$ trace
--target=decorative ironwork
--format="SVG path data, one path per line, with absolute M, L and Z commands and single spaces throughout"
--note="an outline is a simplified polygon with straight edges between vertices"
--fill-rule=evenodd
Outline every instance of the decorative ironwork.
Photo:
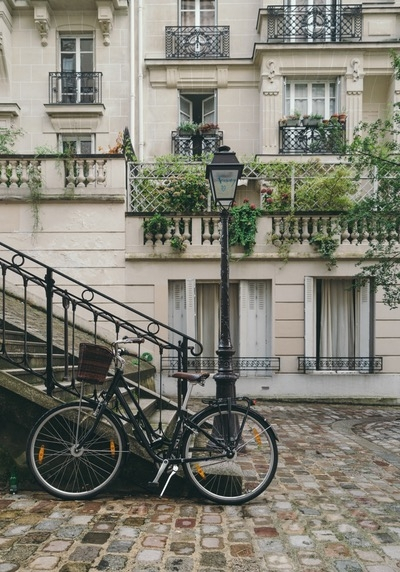
M 309 371 L 358 371 L 361 373 L 375 373 L 383 370 L 383 357 L 298 357 L 298 370 L 305 373 Z
M 327 125 L 313 126 L 294 126 L 280 125 L 279 130 L 279 153 L 285 153 L 318 154 L 336 154 L 342 151 L 345 140 L 345 123 L 336 122 Z
M 49 72 L 49 103 L 52 104 L 96 104 L 102 102 L 102 72 Z
M 265 357 L 261 358 L 257 357 L 233 357 L 232 359 L 233 367 L 234 371 L 239 372 L 248 371 L 267 374 L 271 372 L 280 372 L 280 357 Z M 218 357 L 197 357 L 188 359 L 188 371 L 192 371 L 199 372 L 203 371 L 216 372 L 218 371 Z M 172 358 L 168 357 L 163 359 L 163 367 L 172 373 L 177 371 L 177 362 Z
M 172 150 L 174 155 L 198 156 L 204 153 L 215 153 L 223 143 L 223 131 L 217 131 L 214 133 L 205 134 L 197 133 L 193 135 L 182 135 L 177 130 L 172 133 Z
M 268 23 L 267 30 L 267 41 L 272 42 L 288 41 L 305 42 L 315 41 L 322 42 L 337 42 L 353 40 L 361 41 L 362 33 L 362 5 L 348 5 L 340 6 L 334 4 L 330 5 L 292 6 L 267 6 Z
M 99 335 L 99 324 L 107 324 L 114 339 L 121 338 L 126 335 L 140 338 L 162 356 L 165 351 L 174 357 L 178 370 L 187 371 L 187 358 L 200 356 L 203 349 L 200 342 L 173 328 L 68 276 L 5 244 L 0 242 L 0 267 L 2 279 L 0 286 L 0 357 L 42 379 L 50 396 L 55 386 L 63 389 L 74 388 L 76 376 L 75 367 L 77 360 L 75 337 L 80 324 L 85 323 L 87 341 L 97 343 Z M 32 359 L 31 343 L 39 340 L 44 345 L 47 359 L 45 370 Z M 36 311 L 27 301 L 34 298 L 41 301 L 46 312 L 46 324 L 42 325 Z M 16 326 L 22 331 L 22 344 L 17 356 L 15 352 L 16 342 L 8 332 Z M 53 366 L 54 353 L 60 353 L 64 360 L 64 377 L 60 380 L 61 373 Z M 64 323 L 64 332 L 55 337 L 53 325 L 57 319 Z M 17 312 L 15 308 L 15 299 L 19 300 Z M 12 284 L 13 295 L 7 293 Z M 31 332 L 39 332 L 41 337 L 35 336 Z M 59 312 L 54 310 L 64 308 Z
M 230 35 L 229 26 L 204 26 L 194 27 L 180 26 L 176 27 L 166 26 L 166 58 L 194 58 L 198 59 L 217 58 L 228 58 L 230 53 Z

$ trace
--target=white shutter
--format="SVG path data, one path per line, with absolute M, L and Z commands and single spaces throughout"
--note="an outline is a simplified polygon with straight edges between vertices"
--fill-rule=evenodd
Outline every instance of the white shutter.
M 196 284 L 195 279 L 191 278 L 186 280 L 185 284 L 186 296 L 186 331 L 189 336 L 196 338 Z
M 316 355 L 315 338 L 315 300 L 314 291 L 315 281 L 313 277 L 306 276 L 304 286 L 304 355 L 310 357 Z
M 355 329 L 356 335 L 356 344 L 355 351 L 356 357 L 368 357 L 370 353 L 370 285 L 369 282 L 356 291 L 356 325 Z
M 270 343 L 270 317 L 270 291 L 269 284 L 264 281 L 240 281 L 240 357 L 264 357 L 269 354 L 271 350 Z

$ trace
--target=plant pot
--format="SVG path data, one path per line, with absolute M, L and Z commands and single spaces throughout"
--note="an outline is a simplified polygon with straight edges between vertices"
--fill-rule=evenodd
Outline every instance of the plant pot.
M 299 126 L 300 122 L 300 120 L 298 119 L 287 119 L 286 121 L 286 125 L 289 126 L 293 127 L 294 126 Z

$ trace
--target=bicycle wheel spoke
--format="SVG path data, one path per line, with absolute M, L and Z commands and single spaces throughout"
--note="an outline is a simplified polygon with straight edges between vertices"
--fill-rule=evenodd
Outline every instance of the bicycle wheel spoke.
M 120 468 L 127 448 L 123 431 L 110 413 L 105 412 L 100 422 L 93 414 L 93 407 L 86 405 L 66 404 L 47 413 L 35 426 L 28 440 L 27 453 L 28 462 L 38 482 L 51 493 L 62 498 L 87 498 L 96 494 L 114 479 Z
M 191 421 L 196 425 L 185 433 L 182 446 L 182 454 L 185 459 L 184 468 L 187 476 L 198 490 L 206 497 L 217 502 L 228 504 L 239 504 L 257 496 L 269 485 L 275 473 L 277 464 L 277 449 L 274 434 L 268 423 L 251 410 L 235 406 L 228 410 L 224 405 L 203 411 Z

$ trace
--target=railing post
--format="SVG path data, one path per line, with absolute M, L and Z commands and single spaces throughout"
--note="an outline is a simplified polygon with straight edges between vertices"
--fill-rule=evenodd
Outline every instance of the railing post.
M 51 395 L 54 388 L 53 363 L 53 292 L 54 282 L 52 268 L 47 268 L 45 277 L 46 289 L 46 381 L 45 383 L 48 395 Z

